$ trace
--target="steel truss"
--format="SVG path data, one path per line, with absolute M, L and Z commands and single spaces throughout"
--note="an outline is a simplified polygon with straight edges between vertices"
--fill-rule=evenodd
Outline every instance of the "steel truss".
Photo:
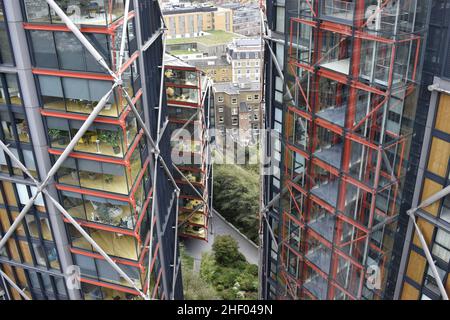
M 371 16 L 365 15 L 364 1 L 353 1 L 352 16 L 359 17 L 348 24 L 337 23 L 330 19 L 322 19 L 318 14 L 321 1 L 304 1 L 296 16 L 290 19 L 289 46 L 286 71 L 290 78 L 284 76 L 271 47 L 272 38 L 269 31 L 264 32 L 264 37 L 279 75 L 283 79 L 287 97 L 284 119 L 283 191 L 261 211 L 261 221 L 266 221 L 271 237 L 275 239 L 265 214 L 274 201 L 281 200 L 283 209 L 280 239 L 277 245 L 280 256 L 278 270 L 279 276 L 284 279 L 286 293 L 279 292 L 280 297 L 322 299 L 360 299 L 365 295 L 382 296 L 382 287 L 369 293 L 364 283 L 369 265 L 376 264 L 380 269 L 382 278 L 386 272 L 390 248 L 383 241 L 398 216 L 398 202 L 404 170 L 404 161 L 409 134 L 390 131 L 386 124 L 389 111 L 402 109 L 406 98 L 414 92 L 421 38 L 415 29 L 405 35 L 399 32 L 400 1 L 381 0 Z M 395 16 L 390 37 L 382 29 L 382 19 L 389 15 Z M 323 83 L 333 83 L 335 96 L 324 97 Z M 397 76 L 396 62 L 408 66 L 403 77 Z M 381 79 L 378 67 L 385 62 L 386 78 Z M 345 54 L 350 48 L 349 67 L 345 70 Z M 292 260 L 297 260 L 295 271 L 288 265 Z M 363 58 L 362 51 L 370 47 L 374 48 Z M 399 50 L 409 53 L 400 59 Z M 386 52 L 385 61 L 381 61 L 381 51 Z M 362 96 L 367 97 L 362 107 L 360 101 Z M 371 21 L 376 21 L 375 26 L 367 27 Z M 361 70 L 371 63 L 372 69 Z M 375 241 L 381 234 L 381 242 Z
M 143 291 L 137 287 L 135 283 L 101 247 L 90 236 L 83 228 L 61 205 L 57 200 L 52 197 L 46 189 L 54 176 L 63 163 L 67 159 L 82 136 L 83 136 L 105 106 L 114 90 L 118 88 L 130 107 L 151 146 L 151 152 L 154 156 L 155 169 L 153 179 L 153 199 L 156 199 L 157 190 L 156 186 L 157 178 L 157 169 L 159 165 L 163 167 L 164 171 L 173 185 L 178 205 L 180 190 L 168 166 L 160 153 L 159 144 L 165 129 L 165 125 L 161 130 L 161 112 L 163 103 L 164 85 L 164 61 L 161 67 L 161 77 L 157 137 L 156 143 L 136 108 L 134 103 L 123 85 L 122 76 L 125 54 L 125 50 L 130 4 L 130 0 L 125 0 L 125 7 L 119 57 L 116 72 L 110 69 L 105 60 L 78 28 L 58 5 L 54 0 L 45 0 L 48 4 L 62 20 L 69 29 L 102 67 L 110 74 L 114 82 L 111 89 L 99 102 L 84 122 L 79 130 L 59 157 L 42 182 L 37 181 L 23 164 L 16 157 L 4 143 L 0 140 L 0 147 L 11 159 L 33 182 L 37 189 L 36 193 L 31 197 L 0 241 L 0 250 L 5 246 L 8 240 L 16 230 L 38 197 L 43 194 L 52 202 L 65 219 L 77 229 L 80 233 L 124 280 L 135 289 L 139 296 L 146 300 L 152 300 L 150 288 L 153 254 L 153 230 L 156 217 L 156 201 L 152 201 L 150 232 L 147 284 Z M 175 228 L 175 243 L 172 287 L 174 291 L 178 270 L 176 260 L 177 254 L 177 228 Z M 2 277 L 26 300 L 30 299 L 23 289 L 19 288 L 5 273 L 0 271 Z M 163 26 L 156 35 L 146 43 L 145 48 L 149 48 L 156 39 L 161 35 L 163 43 L 163 57 L 165 49 L 165 29 Z M 161 16 L 161 23 L 164 27 L 164 23 Z M 175 294 L 172 292 L 172 300 Z

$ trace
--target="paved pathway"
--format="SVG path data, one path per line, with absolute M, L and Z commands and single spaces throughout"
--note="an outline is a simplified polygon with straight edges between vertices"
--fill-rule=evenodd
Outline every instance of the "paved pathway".
M 229 223 L 218 213 L 214 210 L 211 220 L 212 228 L 212 235 L 210 231 L 208 242 L 194 239 L 185 239 L 184 242 L 187 253 L 194 258 L 194 269 L 199 269 L 201 257 L 203 252 L 211 251 L 215 235 L 230 235 L 239 243 L 239 249 L 245 257 L 249 263 L 258 264 L 259 254 L 257 246 L 242 234 L 233 226 Z

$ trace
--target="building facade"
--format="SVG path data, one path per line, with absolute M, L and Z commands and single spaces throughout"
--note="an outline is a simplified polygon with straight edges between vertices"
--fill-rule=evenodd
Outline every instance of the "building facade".
M 449 96 L 450 80 L 450 21 L 449 17 L 450 9 L 450 1 L 436 0 L 432 2 L 428 38 L 425 48 L 425 57 L 422 80 L 415 125 L 415 136 L 413 140 L 411 167 L 406 181 L 409 188 L 405 192 L 408 199 L 405 203 L 405 210 L 417 207 L 420 202 L 449 185 L 449 166 L 450 156 L 449 129 L 446 123 L 449 118 L 450 102 Z M 432 273 L 409 217 L 404 215 L 399 232 L 400 241 L 399 246 L 401 262 L 399 269 L 395 294 L 394 298 L 412 300 L 425 299 L 438 300 L 442 298 L 437 286 L 437 281 Z M 449 195 L 445 198 L 417 212 L 417 223 L 423 233 L 446 291 L 450 294 L 449 264 L 450 252 Z
M 178 221 L 179 225 L 179 236 L 183 238 L 192 238 L 207 241 L 209 232 L 209 218 L 212 207 L 212 199 L 211 195 L 212 189 L 212 166 L 210 156 L 210 148 L 208 134 L 210 127 L 210 105 L 212 101 L 211 90 L 211 84 L 200 70 L 170 55 L 166 55 L 166 66 L 165 73 L 167 101 L 169 120 L 168 130 L 171 135 L 172 153 L 172 158 L 177 166 L 177 170 L 174 174 L 177 183 L 181 190 L 179 205 Z
M 243 4 L 237 3 L 230 3 L 222 4 L 221 7 L 227 8 L 232 10 L 233 16 L 233 32 L 239 34 L 246 36 L 255 37 L 260 35 L 261 31 L 261 18 L 259 5 L 256 1 L 252 3 Z
M 247 138 L 247 131 L 257 134 L 257 130 L 260 128 L 261 112 L 261 93 L 259 83 L 236 84 L 226 83 L 216 83 L 213 88 L 214 94 L 215 123 L 216 135 L 219 137 L 225 137 L 227 129 L 234 134 L 238 139 L 239 130 L 242 130 L 242 134 Z
M 265 216 L 261 275 L 262 279 L 262 299 L 326 299 L 335 300 L 388 299 L 393 296 L 391 273 L 396 261 L 393 252 L 398 219 L 400 214 L 405 176 L 408 167 L 417 98 L 416 82 L 420 80 L 420 51 L 428 16 L 428 1 L 398 1 L 381 5 L 376 1 L 301 1 L 267 1 L 266 12 L 270 38 L 267 42 L 265 63 L 266 77 L 266 127 L 273 129 L 273 138 L 267 140 L 268 157 L 272 160 L 272 175 L 264 177 L 264 196 Z
M 63 217 L 46 195 L 38 197 L 24 221 L 1 251 L 0 268 L 34 299 L 102 299 L 129 300 L 142 298 L 141 292 L 151 299 L 182 298 L 182 290 L 179 260 L 174 249 L 177 245 L 174 230 L 176 224 L 175 188 L 168 180 L 166 172 L 155 162 L 150 141 L 120 89 L 125 89 L 154 140 L 158 140 L 162 124 L 158 119 L 164 118 L 167 112 L 160 86 L 162 74 L 160 68 L 163 63 L 162 17 L 157 2 L 143 0 L 131 1 L 124 63 L 120 68 L 117 64 L 124 21 L 124 1 L 97 1 L 58 3 L 115 73 L 122 76 L 123 84 L 115 88 L 104 107 L 58 170 L 48 189 L 49 194 L 57 200 L 70 215 L 131 281 L 132 285 L 91 245 L 67 217 Z M 4 0 L 1 4 L 3 12 L 2 31 L 2 102 L 2 141 L 10 141 L 20 159 L 39 180 L 45 178 L 100 100 L 113 86 L 113 77 L 102 69 L 46 1 L 20 1 Z M 36 190 L 31 180 L 15 168 L 8 156 L 2 154 L 2 205 L 0 220 L 0 232 L 5 233 Z M 66 279 L 75 266 L 80 269 L 81 286 L 71 285 Z M 20 299 L 18 292 L 2 277 L 3 288 L 8 299 Z M 159 147 L 161 158 L 170 161 L 170 145 L 162 143 Z M 169 140 L 167 132 L 160 137 L 162 142 Z
M 261 39 L 257 38 L 236 38 L 227 46 L 227 60 L 232 66 L 232 83 L 237 83 L 252 82 L 259 83 L 261 82 L 262 54 L 262 48 Z
M 223 83 L 232 81 L 232 66 L 228 62 L 225 57 L 217 58 L 219 57 L 211 57 L 213 58 L 206 57 L 196 58 L 192 56 L 184 55 L 176 55 L 181 59 L 196 67 L 205 73 L 205 75 L 215 83 Z
M 213 30 L 220 30 L 228 32 L 233 32 L 233 22 L 232 11 L 228 9 L 202 5 L 194 6 L 183 4 L 174 5 L 170 4 L 164 7 L 163 10 L 164 19 L 168 28 L 168 38 L 185 38 L 201 36 L 205 32 Z

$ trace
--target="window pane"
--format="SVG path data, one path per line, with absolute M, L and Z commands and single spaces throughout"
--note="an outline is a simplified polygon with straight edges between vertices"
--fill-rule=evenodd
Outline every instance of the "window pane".
M 60 63 L 62 69 L 74 70 L 79 71 L 86 71 L 86 66 L 84 56 L 84 51 L 82 46 L 78 39 L 70 32 L 55 32 L 55 36 L 56 46 Z
M 37 67 L 50 68 L 58 68 L 58 62 L 54 42 L 53 36 L 52 32 L 38 31 L 30 31 L 30 35 L 33 48 L 35 63 Z
M 107 63 L 110 64 L 111 58 L 110 60 L 108 49 L 108 39 L 106 35 L 100 34 L 85 34 L 91 43 L 104 58 Z M 106 72 L 106 70 L 102 67 L 99 64 L 91 54 L 85 50 L 85 54 L 87 69 L 87 71 L 96 72 Z
M 450 196 L 447 196 L 444 200 L 443 206 L 441 210 L 440 218 L 450 223 Z
M 49 9 L 47 4 L 45 0 L 26 0 L 24 1 L 25 5 L 25 9 L 28 22 L 50 22 L 49 12 L 48 9 Z
M 11 65 L 13 64 L 12 51 L 10 45 L 8 34 L 6 28 L 6 24 L 4 21 L 0 21 L 0 64 L 4 64 Z
M 42 101 L 44 108 L 48 108 L 48 109 L 65 111 L 65 103 L 64 98 L 61 81 L 60 77 L 44 76 L 40 75 L 38 78 L 40 87 Z
M 445 262 L 449 262 L 450 260 L 450 234 L 440 229 L 437 232 L 436 236 L 435 243 L 432 250 L 433 254 L 440 258 L 441 259 Z
M 18 82 L 17 75 L 13 74 L 7 74 L 6 77 L 11 104 L 20 105 L 22 105 L 22 100 L 20 95 Z

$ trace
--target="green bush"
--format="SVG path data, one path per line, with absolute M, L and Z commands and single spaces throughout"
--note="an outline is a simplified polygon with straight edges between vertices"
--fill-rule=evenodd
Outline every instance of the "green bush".
M 216 291 L 213 286 L 206 281 L 198 274 L 193 271 L 194 259 L 185 253 L 185 249 L 182 244 L 180 247 L 180 254 L 182 262 L 182 274 L 184 293 L 184 298 L 187 300 L 218 300 L 221 298 Z
M 212 247 L 214 255 L 215 260 L 218 265 L 225 267 L 237 267 L 242 262 L 246 262 L 245 258 L 239 250 L 238 242 L 229 235 L 223 235 L 221 236 L 216 236 L 215 240 Z
M 250 168 L 246 169 L 240 166 L 234 165 L 214 165 L 214 207 L 219 213 L 223 215 L 225 219 L 234 225 L 244 234 L 257 244 L 258 240 L 259 218 L 259 206 L 260 192 L 259 188 L 260 184 L 260 177 L 256 168 Z
M 213 252 L 203 254 L 202 258 L 200 271 L 201 279 L 214 287 L 218 295 L 223 299 L 229 300 L 238 299 L 257 299 L 258 285 L 258 266 L 247 263 L 243 255 L 239 252 L 236 240 L 229 236 L 217 236 L 213 245 Z

